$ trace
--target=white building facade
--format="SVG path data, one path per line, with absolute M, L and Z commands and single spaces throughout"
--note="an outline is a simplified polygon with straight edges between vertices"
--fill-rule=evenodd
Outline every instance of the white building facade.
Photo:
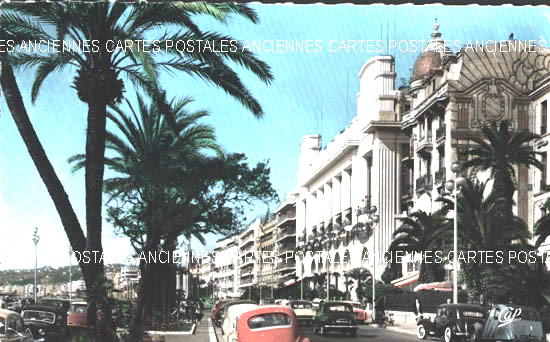
M 370 59 L 364 64 L 359 73 L 360 90 L 357 96 L 357 115 L 348 127 L 338 135 L 323 149 L 320 135 L 308 135 L 302 139 L 296 195 L 296 231 L 298 248 L 305 246 L 306 253 L 302 257 L 298 255 L 297 273 L 298 277 L 308 277 L 315 273 L 334 272 L 342 274 L 354 268 L 364 267 L 374 272 L 378 280 L 385 266 L 382 262 L 376 262 L 376 270 L 374 264 L 373 251 L 380 255 L 387 250 L 396 227 L 396 219 L 402 213 L 401 194 L 404 189 L 400 175 L 402 147 L 408 145 L 408 139 L 401 131 L 401 115 L 408 107 L 408 93 L 395 89 L 395 78 L 394 59 L 390 56 L 378 56 Z M 366 219 L 362 210 L 369 204 L 376 207 L 379 220 L 371 237 L 365 232 L 360 234 L 353 228 L 359 228 Z M 331 278 L 332 285 L 337 285 L 341 291 L 344 287 L 344 277 Z M 319 251 L 325 252 L 330 260 L 320 256 Z

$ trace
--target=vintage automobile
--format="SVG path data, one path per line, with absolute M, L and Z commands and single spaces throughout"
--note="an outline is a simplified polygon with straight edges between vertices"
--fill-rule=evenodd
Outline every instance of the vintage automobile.
M 501 341 L 525 341 L 542 342 L 546 341 L 540 316 L 536 309 L 530 307 L 506 304 L 498 304 L 493 306 L 485 323 L 482 329 L 478 329 L 475 340 L 476 342 Z
M 37 304 L 42 304 L 55 305 L 66 313 L 70 310 L 70 304 L 71 304 L 70 300 L 66 299 L 58 298 L 44 298 L 38 300 Z
M 223 323 L 221 328 L 224 342 L 230 342 L 236 340 L 235 333 L 236 335 L 236 323 L 239 316 L 247 311 L 255 309 L 259 307 L 257 304 L 244 303 L 231 306 L 227 309 Z
M 486 310 L 480 306 L 471 304 L 443 304 L 438 307 L 435 319 L 421 318 L 417 321 L 417 337 L 420 339 L 425 339 L 429 336 L 442 337 L 445 342 L 449 342 L 454 341 L 458 338 L 463 339 L 476 339 L 476 333 L 483 325 L 487 317 Z
M 219 311 L 223 304 L 227 302 L 228 301 L 222 300 L 221 300 L 217 302 L 216 303 L 212 309 L 211 312 L 211 320 L 217 325 L 216 323 L 217 319 L 217 312 Z
M 72 302 L 70 309 L 68 313 L 67 324 L 70 328 L 87 328 L 87 302 Z
M 0 309 L 0 342 L 32 342 L 33 338 L 30 330 L 25 328 L 24 322 L 20 314 L 16 312 L 4 309 Z
M 263 306 L 253 310 L 248 311 L 240 315 L 236 323 L 237 326 L 235 338 L 232 342 L 236 341 L 241 342 L 254 342 L 258 341 L 267 342 L 311 342 L 309 338 L 305 338 L 302 336 L 299 324 L 295 314 L 290 308 L 278 305 L 273 305 L 269 306 Z
M 354 338 L 357 334 L 358 326 L 353 312 L 353 308 L 350 303 L 339 301 L 330 301 L 319 304 L 320 305 L 313 320 L 313 327 L 314 333 L 319 333 L 324 336 L 330 331 L 338 331 L 342 333 L 351 335 Z
M 352 305 L 355 316 L 358 323 L 366 324 L 367 322 L 368 316 L 365 305 L 364 305 L 359 302 L 351 301 L 346 301 Z
M 315 316 L 315 311 L 311 302 L 303 300 L 292 300 L 288 302 L 287 306 L 293 310 L 296 315 L 299 322 L 310 325 L 312 324 L 313 317 Z
M 289 301 L 290 300 L 284 299 L 276 299 L 274 302 L 275 305 L 287 305 Z
M 67 332 L 67 312 L 55 305 L 47 304 L 32 304 L 30 305 L 26 305 L 21 314 L 26 327 L 29 328 L 35 341 L 63 341 Z
M 243 304 L 256 304 L 254 301 L 250 300 L 232 300 L 224 303 L 217 312 L 216 314 L 216 318 L 215 323 L 218 327 L 221 327 L 221 323 L 222 324 L 226 314 L 226 312 L 228 308 L 234 305 Z

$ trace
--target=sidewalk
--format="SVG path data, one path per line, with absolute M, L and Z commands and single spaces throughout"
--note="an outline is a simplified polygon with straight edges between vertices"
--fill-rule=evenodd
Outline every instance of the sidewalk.
M 193 335 L 179 336 L 165 336 L 164 342 L 169 342 L 217 342 L 214 332 L 212 324 L 209 316 L 205 315 L 202 321 L 196 325 L 195 333 Z

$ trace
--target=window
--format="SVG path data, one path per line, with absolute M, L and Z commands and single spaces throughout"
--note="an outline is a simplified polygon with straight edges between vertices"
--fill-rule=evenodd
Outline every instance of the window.
M 457 128 L 461 128 L 463 129 L 468 128 L 469 115 L 468 110 L 468 102 L 458 102 L 458 113 Z
M 519 104 L 518 109 L 518 129 L 527 131 L 529 127 L 529 123 L 528 108 L 527 104 Z
M 541 120 L 540 133 L 541 135 L 547 133 L 547 121 L 548 109 L 547 102 L 546 100 L 541 103 Z
M 543 152 L 541 158 L 542 156 L 541 162 L 543 165 L 541 172 L 540 187 L 542 192 L 543 191 L 546 189 L 547 181 L 547 157 L 548 153 L 546 151 L 544 152 Z
M 55 314 L 50 312 L 38 311 L 24 311 L 23 314 L 23 318 L 27 320 L 34 320 L 53 324 L 55 321 Z
M 335 305 L 331 305 L 327 307 L 327 311 L 332 312 L 353 312 L 351 305 L 337 304 Z
M 291 324 L 291 320 L 289 316 L 283 313 L 267 313 L 269 314 L 264 314 L 252 317 L 248 321 L 248 325 L 250 329 L 257 329 L 273 327 L 290 326 Z
M 311 303 L 307 302 L 291 302 L 291 308 L 294 309 L 309 309 L 313 307 Z

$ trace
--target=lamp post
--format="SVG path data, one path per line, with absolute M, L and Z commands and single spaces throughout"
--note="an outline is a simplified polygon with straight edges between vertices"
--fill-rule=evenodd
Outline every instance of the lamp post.
M 455 180 L 451 180 L 447 181 L 445 186 L 447 190 L 451 192 L 451 195 L 454 199 L 454 218 L 453 241 L 453 303 L 456 304 L 458 303 L 458 263 L 457 259 L 458 249 L 458 217 L 457 206 L 458 196 L 460 192 L 460 187 L 466 182 L 465 178 L 458 175 L 461 170 L 461 165 L 455 162 L 451 165 L 451 169 L 455 176 Z
M 32 241 L 34 242 L 35 248 L 35 263 L 34 282 L 34 290 L 33 288 L 34 301 L 36 304 L 37 298 L 37 245 L 40 239 L 39 235 L 38 234 L 38 228 L 36 227 L 35 226 Z
M 69 272 L 70 270 L 69 292 L 69 297 L 71 305 L 72 303 L 72 257 L 73 251 L 71 246 L 69 249 L 69 257 L 70 267 Z
M 375 283 L 376 275 L 376 234 L 375 227 L 379 221 L 379 215 L 376 214 L 377 210 L 377 206 L 371 206 L 370 196 L 366 195 L 362 202 L 366 204 L 362 207 L 358 206 L 357 209 L 357 218 L 358 220 L 360 215 L 366 214 L 367 216 L 366 224 L 364 229 L 373 229 L 373 256 L 372 291 L 372 304 L 373 308 L 372 313 L 373 321 L 377 320 L 376 319 L 375 301 L 376 299 L 376 287 Z

